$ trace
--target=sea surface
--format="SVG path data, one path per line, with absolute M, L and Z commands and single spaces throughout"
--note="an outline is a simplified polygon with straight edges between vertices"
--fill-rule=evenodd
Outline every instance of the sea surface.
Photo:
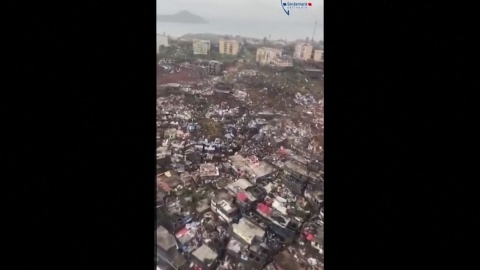
M 305 23 L 288 23 L 284 22 L 276 23 L 271 22 L 265 23 L 266 22 L 234 21 L 210 21 L 209 23 L 203 24 L 191 24 L 177 23 L 157 22 L 156 27 L 158 34 L 165 34 L 175 37 L 179 37 L 186 34 L 197 34 L 206 33 L 222 35 L 239 35 L 244 37 L 257 38 L 261 39 L 270 35 L 271 35 L 270 40 L 285 39 L 290 41 L 300 39 L 311 38 L 314 30 L 314 23 L 307 24 Z M 321 25 L 317 25 L 314 40 L 323 40 L 323 28 Z

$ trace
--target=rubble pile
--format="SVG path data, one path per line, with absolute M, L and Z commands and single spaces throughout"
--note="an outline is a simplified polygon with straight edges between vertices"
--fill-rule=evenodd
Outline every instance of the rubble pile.
M 156 260 L 159 265 L 163 263 L 181 269 L 323 269 L 323 192 L 324 188 L 323 143 L 323 99 L 316 99 L 312 94 L 301 92 L 291 93 L 294 84 L 302 78 L 291 79 L 284 73 L 263 74 L 257 70 L 243 69 L 237 66 L 221 76 L 205 76 L 199 81 L 185 79 L 157 85 L 157 221 L 155 227 L 157 234 Z M 165 61 L 160 63 L 167 72 L 183 73 L 186 69 L 201 76 L 202 62 L 186 62 L 178 63 Z M 299 87 L 304 87 L 309 83 L 304 81 Z M 233 73 L 233 78 L 226 80 Z

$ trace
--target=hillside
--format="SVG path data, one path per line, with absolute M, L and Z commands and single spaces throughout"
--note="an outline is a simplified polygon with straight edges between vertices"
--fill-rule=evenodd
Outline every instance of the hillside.
M 209 22 L 197 15 L 193 14 L 188 11 L 182 11 L 175 14 L 169 15 L 157 15 L 157 21 L 160 22 L 166 22 L 185 23 L 196 24 L 203 23 L 207 23 Z

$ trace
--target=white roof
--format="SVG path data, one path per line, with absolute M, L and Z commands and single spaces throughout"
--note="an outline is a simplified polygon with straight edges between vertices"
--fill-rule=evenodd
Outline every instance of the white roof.
M 248 243 L 251 244 L 253 240 L 256 236 L 260 237 L 264 237 L 265 231 L 259 227 L 244 218 L 241 218 L 238 224 L 232 224 L 233 232 L 236 234 Z
M 201 261 L 210 260 L 214 260 L 218 257 L 217 253 L 206 245 L 202 245 L 202 246 L 198 248 L 194 251 L 193 250 L 192 255 L 199 259 Z
M 272 204 L 273 208 L 274 208 L 280 212 L 285 215 L 287 214 L 287 208 L 282 205 L 276 200 L 274 200 Z
M 222 207 L 224 211 L 225 210 L 227 212 L 231 211 L 233 209 L 232 207 L 227 201 L 223 200 L 219 202 L 218 201 L 218 206 Z
M 239 190 L 239 189 L 244 190 L 251 186 L 254 186 L 247 180 L 242 178 L 240 179 L 239 179 L 233 183 L 228 185 L 228 189 L 235 193 Z

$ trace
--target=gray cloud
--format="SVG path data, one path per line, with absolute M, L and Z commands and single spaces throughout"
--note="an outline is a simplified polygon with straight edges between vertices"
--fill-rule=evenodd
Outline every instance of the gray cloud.
M 280 0 L 250 0 L 236 1 L 214 0 L 157 0 L 157 14 L 171 14 L 183 10 L 187 10 L 206 19 L 245 20 L 259 22 L 282 22 L 305 23 L 311 23 L 315 20 L 319 22 L 319 26 L 323 24 L 323 0 L 304 0 L 312 3 L 312 7 L 307 10 L 293 10 L 288 17 L 281 8 Z M 298 1 L 303 3 L 303 0 Z M 296 2 L 293 0 L 290 2 Z

